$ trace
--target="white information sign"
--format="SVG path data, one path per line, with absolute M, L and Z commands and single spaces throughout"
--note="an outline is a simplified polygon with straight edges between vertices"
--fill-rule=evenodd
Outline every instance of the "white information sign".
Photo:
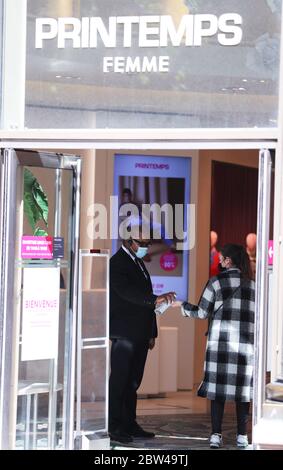
M 60 268 L 49 267 L 47 268 L 25 268 L 23 274 L 22 338 L 22 348 L 21 361 L 49 359 L 56 358 L 58 353 L 59 306 L 60 284 Z

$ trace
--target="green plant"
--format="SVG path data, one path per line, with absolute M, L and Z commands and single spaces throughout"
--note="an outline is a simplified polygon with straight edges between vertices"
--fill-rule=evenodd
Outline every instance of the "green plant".
M 24 168 L 24 212 L 33 231 L 33 235 L 38 236 L 47 236 L 48 234 L 47 230 L 45 230 L 37 226 L 38 222 L 42 221 L 48 230 L 48 213 L 49 209 L 48 204 L 48 199 L 43 189 L 39 183 L 37 179 L 30 170 Z

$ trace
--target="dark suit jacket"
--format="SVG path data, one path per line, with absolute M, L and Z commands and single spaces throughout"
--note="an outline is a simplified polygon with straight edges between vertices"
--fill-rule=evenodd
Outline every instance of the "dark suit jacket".
M 154 312 L 154 303 L 157 296 L 153 294 L 150 276 L 143 262 L 141 263 L 148 276 L 147 280 L 141 269 L 121 247 L 116 254 L 111 257 L 110 264 L 110 338 L 126 338 L 134 340 L 146 340 L 157 336 L 156 316 Z

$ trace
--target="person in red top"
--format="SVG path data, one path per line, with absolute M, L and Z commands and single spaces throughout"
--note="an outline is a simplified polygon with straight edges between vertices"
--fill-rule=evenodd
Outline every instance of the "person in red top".
M 219 265 L 220 261 L 219 260 L 219 253 L 216 247 L 217 243 L 218 237 L 217 233 L 215 231 L 211 231 L 210 234 L 210 247 L 211 245 L 210 254 L 210 277 L 217 276 L 219 273 Z

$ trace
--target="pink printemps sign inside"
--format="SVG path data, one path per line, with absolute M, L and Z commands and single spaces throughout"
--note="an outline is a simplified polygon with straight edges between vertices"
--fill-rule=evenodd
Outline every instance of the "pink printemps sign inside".
M 53 242 L 52 237 L 44 236 L 22 236 L 21 251 L 21 259 L 53 259 Z
M 273 259 L 274 249 L 273 240 L 269 240 L 268 245 L 268 265 L 273 265 Z
M 170 252 L 165 252 L 160 258 L 160 265 L 163 270 L 168 271 L 172 271 L 176 269 L 178 264 L 178 258 L 175 254 Z

